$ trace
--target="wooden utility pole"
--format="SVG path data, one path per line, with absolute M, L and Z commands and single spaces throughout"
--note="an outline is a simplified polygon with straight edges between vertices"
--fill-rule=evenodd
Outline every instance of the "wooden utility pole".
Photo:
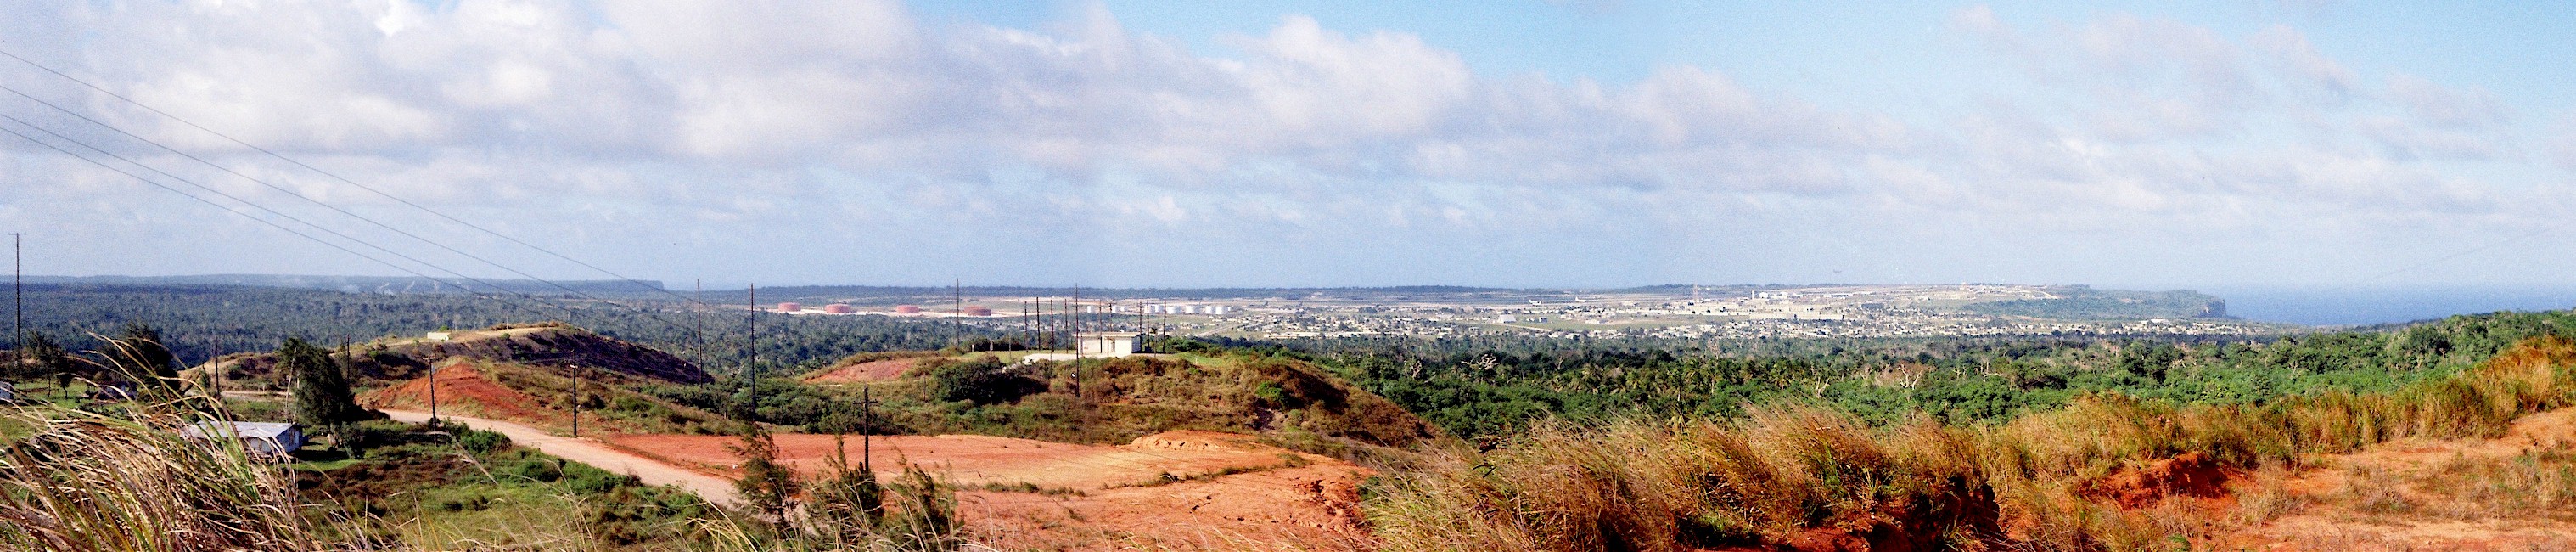
M 575 371 L 573 379 L 572 424 L 571 434 L 574 439 L 580 438 L 580 432 L 582 387 L 579 375 L 579 367 L 575 366 Z
M 748 335 L 746 345 L 746 353 L 747 359 L 743 372 L 746 379 L 756 380 L 757 342 L 757 316 L 759 309 L 756 293 L 757 288 L 756 283 L 748 286 L 748 304 L 750 308 L 748 315 Z
M 10 336 L 12 369 L 16 369 L 24 357 L 22 352 L 25 336 L 23 314 L 23 233 L 11 233 L 13 240 L 13 317 L 14 323 L 12 336 Z
M 873 407 L 878 403 L 871 398 L 872 387 L 862 386 L 862 399 L 859 403 L 862 409 L 863 463 L 863 468 L 873 474 L 872 453 L 872 437 L 874 429 Z

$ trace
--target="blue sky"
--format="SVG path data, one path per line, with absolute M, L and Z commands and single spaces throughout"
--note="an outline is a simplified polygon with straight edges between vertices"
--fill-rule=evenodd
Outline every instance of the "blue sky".
M 2130 287 L 2351 287 L 2557 284 L 2573 268 L 2576 167 L 2576 11 L 2543 4 L 2376 5 L 2335 2 L 2034 3 L 1372 2 L 382 2 L 302 5 L 208 1 L 52 3 L 9 6 L 0 46 L 182 117 L 450 215 L 629 276 L 710 282 L 1162 286 L 1386 285 L 1617 286 L 1658 283 L 1945 282 L 2087 283 Z M 299 168 L 3 58 L 0 82 L 212 162 L 204 165 L 14 96 L 0 96 L 1 128 L 95 144 L 170 174 L 127 168 L 401 267 L 375 263 L 0 134 L 0 225 L 31 233 L 30 271 L 49 274 L 295 273 L 598 277 L 602 274 Z M 174 180 L 183 179 L 320 226 L 284 219 Z M 341 215 L 340 209 L 390 224 L 426 241 Z

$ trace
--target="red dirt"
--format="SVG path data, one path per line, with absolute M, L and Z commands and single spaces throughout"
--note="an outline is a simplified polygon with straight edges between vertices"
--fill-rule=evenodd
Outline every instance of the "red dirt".
M 2205 453 L 2189 452 L 2173 457 L 2125 467 L 2103 477 L 2081 483 L 2076 490 L 2079 495 L 2092 500 L 2114 502 L 2127 509 L 2148 508 L 2168 496 L 2187 496 L 2199 498 L 2218 498 L 2228 494 L 2227 483 L 2231 478 L 2231 471 Z
M 437 370 L 434 378 L 420 378 L 368 393 L 358 398 L 361 404 L 369 408 L 385 408 L 429 410 L 431 385 L 435 385 L 440 409 L 473 416 L 539 425 L 558 422 L 562 416 L 552 410 L 541 407 L 538 399 L 503 386 L 486 377 L 473 363 L 462 361 L 452 361 Z
M 2576 445 L 2576 409 L 2561 409 L 2527 416 L 2515 421 L 2506 435 L 2496 439 L 2412 440 L 2384 443 L 2351 454 L 2321 455 L 2309 462 L 2317 467 L 2293 475 L 2282 484 L 2302 503 L 2275 520 L 2229 532 L 2211 542 L 2211 549 L 2349 552 L 2443 550 L 2462 551 L 2576 550 L 2576 526 L 2563 511 L 2494 511 L 2406 489 L 2402 482 L 2443 477 L 2434 470 L 2446 462 L 2503 459 L 2533 451 L 2562 450 Z M 2351 477 L 2364 467 L 2383 471 L 2394 491 L 2420 503 L 2414 511 L 2394 514 L 2365 512 L 2353 505 Z
M 873 361 L 842 367 L 803 379 L 805 383 L 823 384 L 836 383 L 856 383 L 888 380 L 897 378 L 917 364 L 923 358 L 898 358 Z
M 1080 496 L 969 489 L 960 493 L 961 510 L 982 538 L 1002 549 L 1103 550 L 1137 548 L 1232 550 L 1266 548 L 1320 550 L 1361 549 L 1368 539 L 1358 514 L 1358 485 L 1370 472 L 1344 461 L 1262 445 L 1249 436 L 1198 431 L 1175 431 L 1148 436 L 1121 446 L 1067 444 L 984 436 L 899 436 L 874 439 L 881 477 L 893 477 L 899 459 L 917 463 L 964 487 L 1029 484 L 1044 488 L 1078 491 Z M 713 473 L 729 473 L 737 458 L 727 449 L 737 438 L 721 436 L 625 435 L 607 437 L 612 444 Z M 832 435 L 775 435 L 782 462 L 808 475 L 820 473 L 836 447 Z M 854 461 L 861 457 L 861 440 L 849 438 L 845 448 Z

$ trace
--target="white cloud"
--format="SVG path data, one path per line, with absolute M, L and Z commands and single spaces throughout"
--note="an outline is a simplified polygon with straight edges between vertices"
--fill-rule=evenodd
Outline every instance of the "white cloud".
M 435 5 L 390 0 L 341 4 L 88 4 L 16 9 L 11 27 L 76 28 L 103 38 L 36 55 L 147 103 L 414 199 L 659 272 L 731 263 L 691 252 L 689 268 L 641 251 L 743 247 L 784 257 L 819 248 L 875 258 L 943 258 L 952 250 L 996 253 L 964 265 L 855 262 L 773 270 L 813 280 L 878 281 L 1053 263 L 1160 284 L 1448 281 L 1530 263 L 1627 262 L 1672 274 L 1632 276 L 1559 266 L 1473 283 L 1617 283 L 1750 263 L 1834 263 L 1850 253 L 1933 259 L 1967 236 L 2020 245 L 2082 239 L 2120 244 L 2050 265 L 2046 274 L 2082 273 L 2101 258 L 2204 242 L 2224 234 L 2303 236 L 2317 227 L 2391 233 L 2446 215 L 2528 220 L 2566 215 L 2563 202 L 2533 201 L 2521 187 L 2452 174 L 2427 162 L 2512 162 L 2514 111 L 2485 90 L 2398 75 L 2376 88 L 2288 26 L 2236 37 L 2176 20 L 2115 14 L 2091 21 L 2018 26 L 1983 5 L 1954 12 L 1949 25 L 2019 71 L 1967 108 L 1920 121 L 1772 93 L 1705 66 L 1667 65 L 1632 83 L 1476 73 L 1458 54 L 1404 31 L 1334 29 L 1294 14 L 1262 33 L 1227 39 L 1224 58 L 1125 28 L 1099 4 L 1037 29 L 923 23 L 897 2 L 555 2 L 475 0 Z M 256 175 L 382 216 L 439 223 L 105 98 L 58 86 L 48 93 Z M 106 216 L 83 198 L 132 185 L 14 144 L 0 173 L 0 217 L 25 217 L 30 203 Z M 87 231 L 103 244 L 204 227 L 244 233 L 239 222 L 210 217 L 125 222 Z M 1284 257 L 1315 269 L 1294 275 L 1163 254 L 1187 250 Z M 1413 263 L 1374 276 L 1352 262 L 1421 256 L 1463 264 Z M 1062 251 L 1106 249 L 1142 257 L 1136 269 Z M 193 266 L 167 271 L 327 271 L 288 264 L 263 268 Z M 250 194 L 260 189 L 198 167 L 201 181 Z M 2551 155 L 2576 168 L 2576 141 L 2560 140 Z M 1959 255 L 1996 255 L 2012 246 L 1979 245 Z

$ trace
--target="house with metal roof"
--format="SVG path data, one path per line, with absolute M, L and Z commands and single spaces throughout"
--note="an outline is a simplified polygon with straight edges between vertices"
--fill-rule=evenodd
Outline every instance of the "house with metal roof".
M 306 436 L 295 423 L 246 422 L 224 422 L 208 421 L 194 424 L 182 429 L 182 436 L 190 440 L 208 442 L 216 438 L 236 440 L 250 456 L 271 459 L 283 459 L 306 444 Z

